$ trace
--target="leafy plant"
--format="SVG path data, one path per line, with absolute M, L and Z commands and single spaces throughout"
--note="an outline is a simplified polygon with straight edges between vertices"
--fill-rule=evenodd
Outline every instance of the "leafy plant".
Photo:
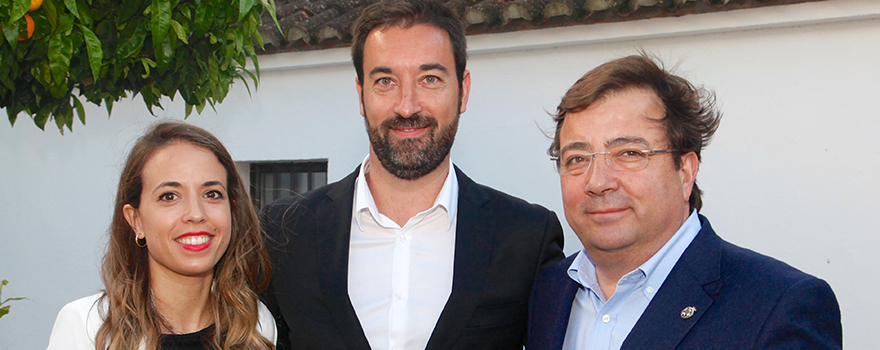
M 27 299 L 27 298 L 22 297 L 18 297 L 16 298 L 8 298 L 0 302 L 0 318 L 9 313 L 10 307 L 10 305 L 2 306 L 8 302 Z M 2 280 L 2 282 L 0 282 L 0 298 L 2 298 L 2 287 L 8 284 L 8 280 Z
M 114 101 L 139 94 L 152 114 L 154 107 L 162 108 L 160 101 L 164 95 L 173 99 L 179 94 L 186 104 L 185 116 L 189 116 L 194 108 L 200 113 L 207 106 L 222 102 L 235 78 L 248 77 L 257 85 L 259 70 L 254 43 L 262 47 L 262 39 L 257 30 L 263 10 L 268 10 L 277 25 L 274 0 L 42 0 L 42 6 L 29 12 L 33 0 L 0 0 L 0 24 L 2 31 L 0 42 L 0 107 L 5 108 L 11 125 L 23 111 L 43 130 L 48 121 L 53 120 L 63 135 L 65 127 L 72 132 L 75 109 L 81 123 L 85 125 L 85 113 L 82 99 L 97 105 L 104 104 L 110 114 Z M 245 69 L 248 57 L 254 62 L 256 75 Z M 33 34 L 29 37 L 27 28 L 30 20 L 33 24 Z

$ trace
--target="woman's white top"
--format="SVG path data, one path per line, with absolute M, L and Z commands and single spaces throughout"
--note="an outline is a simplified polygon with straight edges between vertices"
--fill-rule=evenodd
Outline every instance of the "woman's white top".
M 98 300 L 104 293 L 99 293 L 70 302 L 62 308 L 57 317 L 51 333 L 47 350 L 96 350 L 95 342 L 96 334 L 103 321 L 100 314 L 106 312 L 107 308 L 106 302 L 98 305 Z M 274 344 L 277 343 L 276 327 L 272 315 L 263 303 L 259 302 L 258 308 L 259 318 L 257 329 L 260 333 Z

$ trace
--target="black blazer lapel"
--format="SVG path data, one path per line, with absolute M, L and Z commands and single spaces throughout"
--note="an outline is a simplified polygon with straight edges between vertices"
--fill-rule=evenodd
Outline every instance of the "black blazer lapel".
M 316 214 L 319 219 L 315 241 L 319 259 L 323 259 L 323 263 L 319 263 L 319 273 L 322 290 L 327 303 L 327 308 L 335 321 L 341 336 L 349 349 L 370 349 L 369 343 L 350 300 L 347 289 L 351 214 L 353 204 L 354 186 L 359 170 L 355 170 L 352 174 L 332 185 L 332 189 L 327 192 L 327 202 L 318 209 Z
M 702 227 L 699 233 L 677 262 L 656 295 L 623 343 L 621 349 L 674 349 L 713 303 L 712 296 L 717 295 L 722 285 L 721 274 L 721 240 L 714 232 L 705 217 L 700 216 Z M 695 309 L 691 314 L 683 310 L 691 307 Z
M 455 167 L 456 174 L 459 185 L 458 204 L 455 249 L 452 292 L 439 318 L 426 347 L 426 350 L 440 350 L 451 349 L 465 327 L 479 300 L 492 252 L 495 222 L 495 218 L 482 208 L 490 199 L 488 193 Z

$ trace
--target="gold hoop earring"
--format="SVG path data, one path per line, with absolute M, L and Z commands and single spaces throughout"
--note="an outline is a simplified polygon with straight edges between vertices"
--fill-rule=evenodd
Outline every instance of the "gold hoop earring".
M 138 238 L 136 234 L 135 239 L 135 241 L 137 246 L 143 248 L 147 246 L 147 243 L 145 238 Z M 141 240 L 144 243 L 142 244 L 141 245 Z

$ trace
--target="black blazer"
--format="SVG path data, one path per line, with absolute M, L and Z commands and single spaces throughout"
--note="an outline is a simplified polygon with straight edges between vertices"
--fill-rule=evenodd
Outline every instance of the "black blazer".
M 839 307 L 831 288 L 825 281 L 802 272 L 780 261 L 728 243 L 717 236 L 706 218 L 700 215 L 702 229 L 677 262 L 655 296 L 622 344 L 621 349 L 838 349 L 842 346 L 842 331 Z M 530 309 L 529 336 L 527 350 L 557 350 L 562 348 L 573 301 L 579 286 L 568 276 L 567 271 L 573 259 L 574 254 L 541 274 L 536 282 Z M 697 310 L 689 317 L 682 316 L 683 309 L 690 305 Z
M 562 259 L 563 233 L 555 213 L 475 183 L 456 168 L 459 190 L 452 291 L 427 344 L 427 349 L 522 349 L 527 326 L 528 300 L 533 282 L 538 273 Z M 369 344 L 348 296 L 347 275 L 351 219 L 356 171 L 340 181 L 309 192 L 302 197 L 282 199 L 266 207 L 261 214 L 261 221 L 269 237 L 268 245 L 273 264 L 273 277 L 268 290 L 261 295 L 263 300 L 275 317 L 279 333 L 279 349 L 370 349 Z

